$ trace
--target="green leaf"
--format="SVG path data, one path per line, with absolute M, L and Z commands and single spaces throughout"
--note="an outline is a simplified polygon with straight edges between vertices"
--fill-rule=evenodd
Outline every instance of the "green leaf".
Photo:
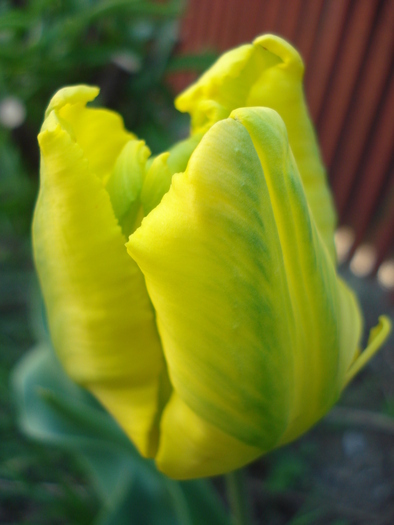
M 72 450 L 80 456 L 104 504 L 94 525 L 128 525 L 132 523 L 140 525 L 229 525 L 229 519 L 226 514 L 208 481 L 200 480 L 185 482 L 179 482 L 169 479 L 158 471 L 152 462 L 142 458 L 112 417 L 101 408 L 91 395 L 68 379 L 48 344 L 43 342 L 27 354 L 19 363 L 12 373 L 12 384 L 19 413 L 19 423 L 24 432 L 35 439 Z

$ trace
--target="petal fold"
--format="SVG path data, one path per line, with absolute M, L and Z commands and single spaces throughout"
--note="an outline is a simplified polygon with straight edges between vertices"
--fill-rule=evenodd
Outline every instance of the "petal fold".
M 72 378 L 92 391 L 118 420 L 144 455 L 154 455 L 157 443 L 157 419 L 163 404 L 163 396 L 168 397 L 169 389 L 162 386 L 168 380 L 153 311 L 146 289 L 143 276 L 134 261 L 129 258 L 124 247 L 124 237 L 114 214 L 109 195 L 97 173 L 91 170 L 97 160 L 91 158 L 94 149 L 84 150 L 87 141 L 78 142 L 79 129 L 74 129 L 74 120 L 65 120 L 66 115 L 73 114 L 77 89 L 73 88 L 69 99 L 62 93 L 62 108 L 57 104 L 48 114 L 39 137 L 41 152 L 41 185 L 33 223 L 33 241 L 35 261 L 44 296 L 53 344 L 62 363 Z M 130 137 L 123 129 L 123 138 L 108 146 L 106 154 L 111 156 L 112 164 L 108 162 L 108 169 L 112 170 L 120 145 Z M 101 131 L 101 145 L 114 139 L 104 137 L 108 130 L 105 126 Z M 101 110 L 85 110 L 99 113 L 99 117 L 92 120 L 103 123 Z M 81 99 L 77 98 L 76 104 L 82 104 Z

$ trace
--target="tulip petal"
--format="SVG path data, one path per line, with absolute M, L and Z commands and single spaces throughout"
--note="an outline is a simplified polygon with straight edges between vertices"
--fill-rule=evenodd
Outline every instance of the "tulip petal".
M 295 337 L 292 342 L 295 370 L 295 390 L 290 423 L 279 444 L 295 439 L 323 415 L 338 398 L 343 386 L 348 368 L 355 358 L 362 331 L 362 318 L 355 295 L 336 274 L 335 267 L 321 238 L 309 210 L 307 199 L 291 152 L 288 147 L 284 128 L 273 118 L 270 128 L 266 126 L 266 111 L 259 107 L 233 111 L 231 116 L 243 124 L 250 134 L 267 180 L 271 202 L 274 211 L 280 238 L 295 320 Z M 266 147 L 270 140 L 273 144 L 271 148 Z
M 126 143 L 117 159 L 113 169 L 106 185 L 106 189 L 109 193 L 113 209 L 124 234 L 126 238 L 134 231 L 135 225 L 141 222 L 138 218 L 141 206 L 140 196 L 145 176 L 146 162 L 150 155 L 150 151 L 143 141 L 132 139 Z
M 98 96 L 99 89 L 91 86 L 79 85 L 71 87 L 66 87 L 58 91 L 52 99 L 46 112 L 47 117 L 52 110 L 56 110 L 59 119 L 63 121 L 62 125 L 67 129 L 73 138 L 83 149 L 85 158 L 89 161 L 89 167 L 92 172 L 106 182 L 113 167 L 114 161 L 128 141 L 137 137 L 125 129 L 121 116 L 114 112 L 106 109 L 87 108 L 85 104 Z
M 331 258 L 335 262 L 334 231 L 336 219 L 333 203 L 326 181 L 326 176 L 312 124 L 309 117 L 303 92 L 302 81 L 304 68 L 300 54 L 288 43 L 279 37 L 272 35 L 264 35 L 255 39 L 253 44 L 245 45 L 225 53 L 197 82 L 187 89 L 176 99 L 175 104 L 180 111 L 190 113 L 192 117 L 192 132 L 197 133 L 205 131 L 218 120 L 229 116 L 232 110 L 242 107 L 261 106 L 272 108 L 278 112 L 284 121 L 288 132 L 289 140 L 317 227 L 329 251 Z
M 288 307 L 288 293 L 279 240 L 261 166 L 248 133 L 242 125 L 232 119 L 220 122 L 208 132 L 192 155 L 185 173 L 174 176 L 171 189 L 130 238 L 127 248 L 144 273 L 149 293 L 157 314 L 157 321 L 172 384 L 181 399 L 203 418 L 227 433 L 251 446 L 266 449 L 271 448 L 286 427 L 288 415 L 287 398 L 291 386 L 292 359 L 288 341 L 291 335 L 287 323 L 277 323 L 279 315 L 274 306 L 279 296 L 284 316 Z M 278 373 L 284 360 L 290 364 L 283 372 L 284 380 L 278 381 Z
M 164 194 L 169 190 L 171 183 L 173 173 L 170 170 L 168 166 L 168 158 L 170 154 L 169 152 L 165 152 L 154 158 L 148 169 L 147 169 L 141 193 L 141 202 L 143 207 L 144 215 L 146 215 L 159 204 Z
M 283 122 L 276 112 L 265 108 L 244 108 L 233 113 L 232 118 L 218 122 L 209 130 L 191 157 L 185 173 L 174 176 L 171 189 L 130 238 L 127 248 L 144 273 L 148 290 L 157 314 L 157 322 L 174 392 L 198 417 L 248 446 L 267 450 L 312 425 L 337 399 L 348 367 L 354 358 L 359 337 L 361 324 L 357 305 L 337 278 L 334 267 L 311 216 Z M 344 330 L 339 315 L 342 303 L 346 315 L 348 337 L 341 339 Z M 165 434 L 176 432 L 166 425 L 164 415 L 161 427 L 161 442 L 169 441 Z M 193 426 L 187 439 L 193 442 Z
M 154 455 L 157 443 L 159 413 L 169 394 L 168 380 L 152 308 L 140 270 L 128 256 L 124 247 L 124 238 L 113 211 L 109 196 L 97 174 L 91 171 L 91 159 L 85 156 L 85 151 L 75 139 L 72 121 L 65 124 L 64 112 L 58 107 L 48 113 L 39 137 L 42 157 L 41 168 L 41 185 L 33 223 L 33 240 L 35 260 L 45 300 L 53 343 L 63 365 L 72 378 L 92 391 L 117 419 L 144 455 Z M 63 97 L 65 108 L 73 104 Z
M 161 431 L 160 445 L 155 460 L 159 469 L 167 475 L 176 479 L 189 479 L 199 477 L 215 476 L 235 469 L 261 456 L 263 450 L 250 446 L 223 432 L 216 426 L 201 418 L 184 403 L 178 395 L 174 393 L 165 408 L 160 425 Z
M 141 193 L 141 200 L 145 216 L 155 207 L 159 204 L 165 193 L 167 193 L 170 187 L 173 174 L 184 171 L 191 155 L 201 139 L 202 134 L 196 134 L 175 144 L 170 150 L 148 160 L 145 179 Z
M 344 388 L 353 378 L 366 364 L 375 354 L 377 351 L 384 343 L 388 337 L 391 331 L 391 322 L 389 318 L 385 316 L 381 316 L 379 319 L 379 324 L 370 331 L 367 348 L 363 352 L 358 355 L 348 370 L 346 375 Z
M 169 151 L 169 156 L 167 161 L 168 167 L 173 174 L 178 173 L 185 170 L 191 155 L 197 146 L 201 139 L 203 135 L 202 133 L 197 133 L 187 138 L 178 142 L 171 147 Z

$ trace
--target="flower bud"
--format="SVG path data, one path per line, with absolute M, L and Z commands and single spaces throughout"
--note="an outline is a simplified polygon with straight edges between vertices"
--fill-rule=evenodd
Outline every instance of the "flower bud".
M 348 382 L 381 346 L 391 326 L 384 316 L 372 332 L 367 350 L 359 353 L 362 319 L 355 295 L 337 275 L 333 247 L 334 213 L 313 131 L 302 94 L 302 62 L 294 49 L 280 38 L 268 35 L 223 56 L 198 82 L 177 99 L 177 106 L 192 114 L 193 136 L 153 159 L 145 143 L 126 131 L 120 118 L 114 112 L 85 107 L 97 94 L 97 89 L 83 86 L 62 89 L 51 100 L 39 138 L 41 153 L 41 184 L 33 224 L 34 255 L 47 309 L 50 330 L 55 350 L 69 375 L 95 395 L 121 425 L 143 455 L 154 458 L 159 469 L 173 478 L 184 479 L 219 474 L 235 469 L 301 435 L 331 408 Z

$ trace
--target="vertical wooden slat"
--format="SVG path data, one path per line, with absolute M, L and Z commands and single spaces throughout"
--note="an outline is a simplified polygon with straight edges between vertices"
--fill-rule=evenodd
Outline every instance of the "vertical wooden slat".
M 290 2 L 286 0 L 282 0 L 279 15 L 276 22 L 275 30 L 278 34 L 287 38 L 290 42 L 294 43 L 297 27 L 298 22 L 302 10 L 303 0 L 293 0 Z
M 251 23 L 251 13 L 255 4 L 255 0 L 245 0 L 245 2 L 236 2 L 237 5 L 233 12 L 233 18 L 235 19 L 235 23 L 232 29 L 232 38 L 230 38 L 230 47 L 249 42 L 251 33 L 250 31 Z
M 206 21 L 206 39 L 209 45 L 209 47 L 218 50 L 218 34 L 220 34 L 221 26 L 223 18 L 223 14 L 226 8 L 226 0 L 217 0 L 210 3 L 211 8 L 210 12 Z M 198 3 L 194 0 L 193 3 Z
M 300 17 L 295 37 L 295 43 L 303 58 L 306 65 L 308 64 L 313 47 L 319 23 L 325 0 L 304 0 Z
M 207 46 L 206 32 L 207 22 L 210 18 L 212 0 L 199 0 L 198 5 L 198 9 L 195 10 L 194 21 L 193 35 L 194 35 L 192 46 L 192 50 L 198 49 L 202 50 L 209 46 Z
M 359 244 L 363 238 L 368 226 L 371 222 L 384 186 L 385 180 L 389 172 L 391 157 L 393 152 L 394 136 L 394 76 L 393 74 L 386 90 L 386 96 L 381 106 L 377 120 L 377 124 L 373 132 L 371 141 L 366 155 L 363 161 L 363 165 L 357 178 L 358 182 L 358 188 L 354 199 L 352 199 L 349 223 L 352 224 L 356 234 L 355 241 L 355 247 Z
M 274 28 L 278 17 L 280 12 L 280 2 L 277 0 L 274 1 L 270 0 L 264 0 L 263 7 L 261 17 L 257 26 L 257 33 L 260 34 L 266 32 L 274 32 Z
M 178 52 L 182 53 L 186 53 L 193 49 L 193 41 L 195 29 L 195 20 L 198 13 L 198 7 L 195 1 L 191 1 L 188 5 L 188 8 L 182 21 L 180 30 L 180 34 L 179 38 L 180 40 L 178 48 Z
M 331 166 L 332 161 L 346 115 L 369 40 L 378 4 L 375 0 L 357 0 L 352 6 L 341 46 L 337 56 L 335 69 L 330 82 L 321 113 L 318 120 L 318 132 L 326 166 Z
M 239 43 L 237 40 L 237 27 L 239 22 L 239 18 L 244 10 L 244 5 L 237 0 L 227 0 L 227 1 L 222 11 L 222 18 L 220 24 L 220 30 L 217 41 L 220 52 L 230 48 Z
M 316 39 L 313 50 L 305 76 L 305 83 L 309 108 L 313 119 L 316 122 L 323 103 L 328 81 L 333 68 L 338 50 L 349 5 L 349 0 L 326 0 L 321 16 Z
M 332 163 L 333 185 L 338 211 L 342 215 L 350 195 L 353 183 L 357 174 L 357 170 L 366 142 L 388 74 L 387 65 L 391 64 L 394 50 L 394 2 L 385 1 L 383 5 L 374 33 L 366 60 L 360 76 L 356 92 L 353 99 L 349 116 L 342 132 L 340 147 Z
M 237 32 L 238 42 L 241 43 L 246 43 L 252 40 L 254 36 L 259 34 L 261 25 L 261 21 L 264 15 L 264 0 L 257 1 L 255 0 L 249 0 L 245 2 L 240 2 L 243 7 L 243 17 L 239 21 L 238 34 Z

